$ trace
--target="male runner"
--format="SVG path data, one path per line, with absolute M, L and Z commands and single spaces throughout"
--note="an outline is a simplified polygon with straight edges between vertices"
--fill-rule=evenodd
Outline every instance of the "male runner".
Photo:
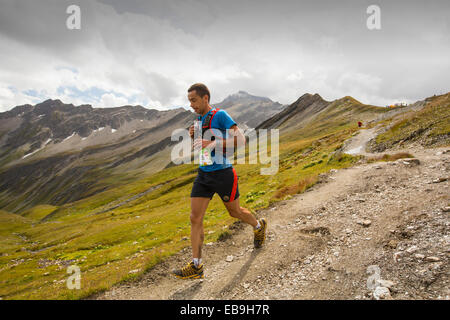
M 193 260 L 181 269 L 173 270 L 173 274 L 181 279 L 198 278 L 203 278 L 203 266 L 201 256 L 202 245 L 204 240 L 203 218 L 208 205 L 214 194 L 218 193 L 231 216 L 251 225 L 254 229 L 254 248 L 260 248 L 265 240 L 267 225 L 265 219 L 256 219 L 249 210 L 240 206 L 239 202 L 238 177 L 235 170 L 223 153 L 223 160 L 216 162 L 214 150 L 211 155 L 212 164 L 206 165 L 201 162 L 191 193 L 191 240 Z M 245 138 L 233 120 L 226 111 L 213 109 L 209 104 L 210 98 L 210 92 L 204 84 L 197 83 L 188 88 L 188 98 L 194 111 L 201 116 L 201 120 L 204 126 L 205 119 L 209 119 L 211 127 L 223 133 L 223 148 L 230 145 L 236 147 L 238 138 L 245 145 Z M 216 142 L 203 139 L 199 139 L 193 143 L 195 148 L 215 147 Z M 190 136 L 194 137 L 194 126 L 190 126 Z M 230 129 L 230 139 L 225 136 L 226 129 Z

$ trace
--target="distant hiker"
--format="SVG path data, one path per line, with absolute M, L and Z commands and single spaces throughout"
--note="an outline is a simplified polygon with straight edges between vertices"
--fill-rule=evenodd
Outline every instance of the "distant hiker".
M 362 126 L 362 122 L 360 120 L 358 123 L 358 127 L 361 127 Z
M 191 226 L 191 240 L 193 259 L 186 266 L 171 272 L 177 277 L 183 279 L 204 277 L 201 251 L 204 239 L 203 218 L 209 203 L 215 193 L 220 196 L 226 208 L 231 216 L 251 225 L 254 229 L 254 244 L 255 248 L 261 247 L 265 241 L 267 225 L 265 219 L 257 220 L 249 210 L 240 206 L 239 202 L 238 177 L 235 170 L 223 153 L 221 161 L 216 162 L 215 151 L 216 141 L 200 139 L 194 141 L 194 148 L 200 147 L 210 157 L 210 161 L 200 162 L 197 176 L 193 184 L 191 195 L 191 212 L 190 216 Z M 202 134 L 212 127 L 219 131 L 223 134 L 223 147 L 229 146 L 236 146 L 238 141 L 245 143 L 245 138 L 234 121 L 225 110 L 214 109 L 209 105 L 210 99 L 210 92 L 204 84 L 197 83 L 188 88 L 188 97 L 192 109 L 199 115 L 198 120 L 202 122 Z M 190 137 L 194 137 L 194 126 L 190 126 Z M 230 137 L 225 136 L 226 129 L 229 129 Z M 212 150 L 210 155 L 208 149 Z

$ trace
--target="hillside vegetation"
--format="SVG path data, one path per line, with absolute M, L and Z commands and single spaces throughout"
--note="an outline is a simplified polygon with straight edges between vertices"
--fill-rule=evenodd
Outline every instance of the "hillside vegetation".
M 407 144 L 415 142 L 427 147 L 435 146 L 436 147 L 450 145 L 450 93 L 425 99 L 427 103 L 424 108 L 418 111 L 405 114 L 395 117 L 393 121 L 388 122 L 387 130 L 383 133 L 378 135 L 374 141 L 370 144 L 370 148 L 374 151 L 382 151 L 397 145 L 401 147 Z

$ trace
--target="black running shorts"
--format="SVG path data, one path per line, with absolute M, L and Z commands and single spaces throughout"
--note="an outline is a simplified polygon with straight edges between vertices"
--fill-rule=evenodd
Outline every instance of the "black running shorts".
M 191 197 L 203 197 L 212 199 L 214 193 L 218 193 L 221 198 L 224 202 L 229 202 L 233 201 L 239 197 L 238 184 L 238 177 L 234 168 L 230 166 L 229 168 L 208 172 L 198 169 L 198 175 L 194 181 L 191 193 Z

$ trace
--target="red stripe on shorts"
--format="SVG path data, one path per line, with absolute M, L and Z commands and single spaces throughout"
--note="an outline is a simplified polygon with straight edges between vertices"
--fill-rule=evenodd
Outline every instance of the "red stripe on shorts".
M 234 201 L 234 198 L 236 194 L 237 187 L 237 183 L 238 181 L 236 172 L 234 168 L 233 169 L 234 178 L 232 190 L 229 202 Z

